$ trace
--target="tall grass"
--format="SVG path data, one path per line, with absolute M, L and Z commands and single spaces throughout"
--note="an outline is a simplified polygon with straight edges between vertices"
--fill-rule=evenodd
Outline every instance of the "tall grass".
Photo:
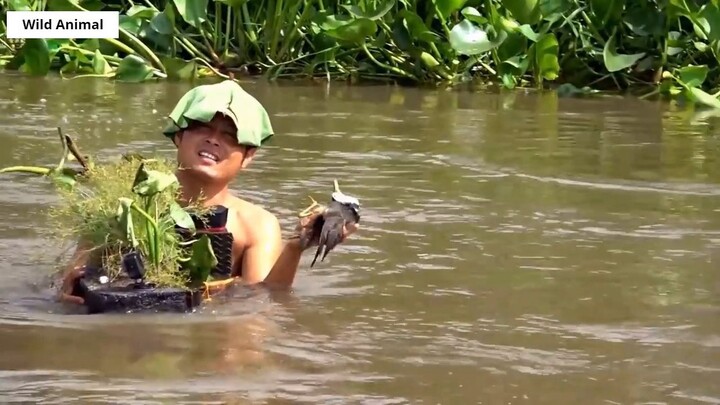
M 210 75 L 261 74 L 270 79 L 285 78 L 307 78 L 350 81 L 383 80 L 415 85 L 455 85 L 475 80 L 492 81 L 506 87 L 564 84 L 563 89 L 580 93 L 596 89 L 637 89 L 645 95 L 664 94 L 720 108 L 720 71 L 720 0 L 333 0 L 118 0 L 13 0 L 4 4 L 11 9 L 82 10 L 120 10 L 121 38 L 104 40 L 28 40 L 19 45 L 3 38 L 5 67 L 43 76 L 53 69 L 64 75 L 101 75 L 125 81 L 141 81 L 159 78 L 184 80 Z

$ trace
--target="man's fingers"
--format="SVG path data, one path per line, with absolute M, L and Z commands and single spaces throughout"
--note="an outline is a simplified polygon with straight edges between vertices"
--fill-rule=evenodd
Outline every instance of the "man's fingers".
M 356 232 L 358 230 L 359 226 L 358 224 L 354 223 L 350 224 L 349 224 L 344 227 L 344 231 L 346 235 L 349 235 Z
M 63 293 L 60 298 L 61 300 L 62 301 L 75 304 L 82 305 L 84 304 L 84 299 L 81 297 L 71 295 Z
M 85 273 L 84 269 L 74 269 L 65 275 L 63 282 L 63 291 L 69 292 L 72 291 L 74 283 L 77 278 L 82 277 Z
M 343 233 L 341 237 L 341 242 L 344 242 L 348 236 L 349 236 L 358 230 L 359 226 L 359 225 L 355 223 L 350 223 L 352 224 L 348 224 L 344 225 L 343 229 Z
M 310 225 L 317 217 L 315 214 L 310 216 L 301 218 L 300 222 L 300 226 L 302 227 L 306 227 Z

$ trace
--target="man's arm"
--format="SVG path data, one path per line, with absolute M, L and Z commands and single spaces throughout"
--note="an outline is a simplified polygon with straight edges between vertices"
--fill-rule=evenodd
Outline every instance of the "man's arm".
M 242 262 L 243 274 L 242 279 L 249 284 L 262 283 L 271 287 L 289 288 L 293 284 L 298 267 L 302 252 L 297 240 L 283 241 L 279 222 L 275 216 L 270 214 L 261 218 L 259 226 L 249 246 L 244 253 Z
M 275 262 L 269 274 L 265 279 L 266 284 L 282 287 L 289 287 L 293 284 L 297 271 L 301 257 L 303 252 L 297 239 L 291 239 L 284 242 L 284 245 L 280 255 Z
M 296 237 L 283 242 L 279 222 L 275 216 L 269 213 L 260 219 L 261 223 L 250 245 L 243 257 L 243 279 L 250 284 L 262 283 L 269 286 L 285 288 L 292 287 L 303 251 L 300 246 L 300 241 Z M 303 218 L 298 226 L 297 230 L 306 229 L 312 229 L 314 222 L 322 212 L 321 207 L 314 215 Z M 358 229 L 358 224 L 353 224 L 344 227 L 341 242 Z
M 69 261 L 66 265 L 63 274 L 62 284 L 58 293 L 60 301 L 63 301 L 78 304 L 84 304 L 83 298 L 77 296 L 71 295 L 74 287 L 75 280 L 84 274 L 84 266 L 91 264 L 96 264 L 100 259 L 92 251 L 88 242 L 81 239 L 78 241 L 76 249 Z

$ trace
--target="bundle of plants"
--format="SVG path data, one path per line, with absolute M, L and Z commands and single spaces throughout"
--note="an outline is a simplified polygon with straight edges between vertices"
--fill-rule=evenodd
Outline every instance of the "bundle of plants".
M 42 175 L 52 179 L 60 199 L 48 212 L 49 235 L 62 242 L 73 241 L 78 242 L 78 253 L 87 258 L 85 275 L 77 281 L 73 294 L 83 297 L 89 312 L 152 310 L 188 310 L 199 303 L 208 281 L 213 281 L 213 271 L 220 267 L 229 268 L 232 237 L 228 232 L 207 233 L 202 230 L 212 222 L 213 228 L 222 230 L 227 212 L 223 207 L 205 208 L 201 200 L 193 201 L 183 207 L 178 202 L 180 189 L 173 162 L 162 159 L 148 159 L 127 155 L 113 162 L 98 164 L 79 154 L 73 142 L 58 129 L 63 149 L 59 164 L 55 167 L 19 166 L 2 169 L 0 172 L 22 172 Z M 80 162 L 80 169 L 65 166 L 69 156 Z

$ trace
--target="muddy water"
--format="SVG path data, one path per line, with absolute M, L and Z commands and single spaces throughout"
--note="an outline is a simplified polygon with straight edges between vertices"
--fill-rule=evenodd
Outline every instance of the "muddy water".
M 475 94 L 411 89 L 271 86 L 248 83 L 246 87 L 269 107 L 278 136 L 233 186 L 238 194 L 275 212 L 288 230 L 294 213 L 308 202 L 306 195 L 328 192 L 334 176 L 364 203 L 363 230 L 311 271 L 307 254 L 292 295 L 271 296 L 261 291 L 243 291 L 188 315 L 87 316 L 54 302 L 47 276 L 61 248 L 43 238 L 43 211 L 56 201 L 45 181 L 3 174 L 0 184 L 0 402 L 89 403 L 314 403 L 657 404 L 720 404 L 720 186 L 719 119 L 710 115 L 687 114 L 670 105 L 620 98 L 560 99 L 552 93 Z M 172 146 L 159 134 L 166 113 L 188 87 L 183 84 L 124 85 L 88 80 L 31 79 L 0 75 L 0 166 L 57 161 L 56 125 L 62 125 L 88 153 L 109 159 L 125 151 L 172 154 Z

